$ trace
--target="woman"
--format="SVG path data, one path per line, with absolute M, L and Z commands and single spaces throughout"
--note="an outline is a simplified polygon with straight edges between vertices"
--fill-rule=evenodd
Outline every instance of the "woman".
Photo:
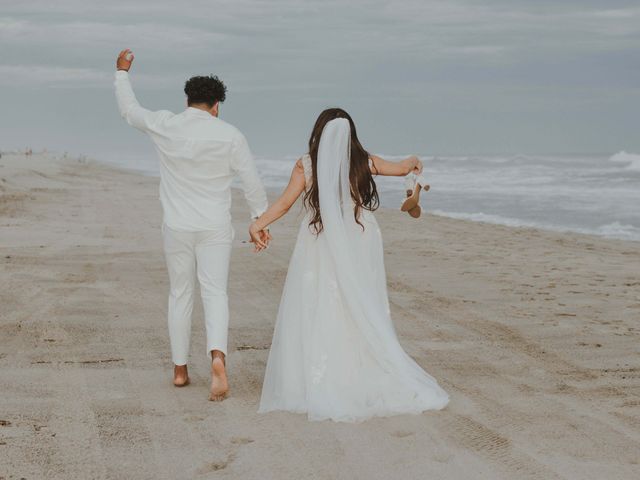
M 250 226 L 250 234 L 258 252 L 266 247 L 264 230 L 287 212 L 303 192 L 306 213 L 289 266 L 268 361 L 259 412 L 283 410 L 307 414 L 310 420 L 360 421 L 373 416 L 384 416 L 442 408 L 449 402 L 447 393 L 404 352 L 397 339 L 389 312 L 381 235 L 373 213 L 380 203 L 373 175 L 404 176 L 411 172 L 420 173 L 423 165 L 415 156 L 399 162 L 389 162 L 367 153 L 358 140 L 354 123 L 344 109 L 332 108 L 322 112 L 315 123 L 309 143 L 309 153 L 296 162 L 289 183 L 279 199 Z

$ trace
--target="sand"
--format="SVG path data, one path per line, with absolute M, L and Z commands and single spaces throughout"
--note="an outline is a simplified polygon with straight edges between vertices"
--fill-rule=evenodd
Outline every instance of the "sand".
M 273 228 L 274 242 L 270 251 L 256 256 L 245 242 L 247 207 L 237 193 L 234 207 L 236 234 L 230 280 L 231 312 L 229 358 L 231 397 L 223 403 L 208 402 L 208 370 L 201 307 L 195 311 L 190 370 L 192 385 L 181 389 L 173 388 L 166 322 L 167 277 L 162 253 L 156 179 L 89 162 L 36 154 L 31 157 L 3 154 L 0 165 L 0 479 L 188 479 L 211 478 L 274 479 L 640 479 L 640 244 L 592 237 L 482 224 L 427 215 L 416 221 L 398 211 L 384 210 L 377 215 L 384 237 L 392 314 L 403 346 L 451 395 L 451 404 L 444 411 L 369 420 L 363 424 L 312 423 L 301 415 L 282 413 L 257 415 L 259 394 L 279 298 L 300 217 L 293 212 Z

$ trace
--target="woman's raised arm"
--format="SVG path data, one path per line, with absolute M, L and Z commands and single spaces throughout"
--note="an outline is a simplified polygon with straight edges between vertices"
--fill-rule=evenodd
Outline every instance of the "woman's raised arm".
M 414 173 L 418 174 L 422 173 L 423 166 L 422 163 L 417 156 L 411 156 L 397 162 L 387 161 L 378 156 L 370 155 L 371 163 L 370 165 L 371 171 L 374 175 L 391 176 L 405 176 L 410 173 Z

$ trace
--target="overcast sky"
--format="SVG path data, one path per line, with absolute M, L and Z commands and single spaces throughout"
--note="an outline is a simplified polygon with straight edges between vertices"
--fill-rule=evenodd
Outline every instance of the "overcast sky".
M 612 153 L 622 150 L 640 152 L 640 9 L 639 1 L 539 0 L 410 0 L 384 1 L 202 0 L 198 1 L 134 0 L 28 0 L 0 0 L 0 150 L 28 146 L 103 155 L 151 151 L 147 140 L 118 117 L 112 84 L 115 56 L 125 46 L 137 55 L 131 74 L 138 100 L 149 109 L 184 109 L 183 83 L 190 75 L 216 73 L 228 84 L 228 96 L 220 115 L 246 133 L 254 153 L 266 155 L 295 154 L 303 151 L 313 122 L 323 107 L 340 106 L 352 113 L 365 147 L 377 153 Z

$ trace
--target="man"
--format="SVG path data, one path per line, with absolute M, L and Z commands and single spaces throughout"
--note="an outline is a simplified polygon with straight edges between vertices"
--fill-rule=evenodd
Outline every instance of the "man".
M 115 79 L 115 91 L 120 112 L 129 124 L 148 134 L 154 143 L 160 159 L 160 198 L 164 215 L 162 228 L 165 254 L 170 283 L 168 314 L 169 331 L 174 370 L 174 385 L 180 387 L 188 385 L 189 381 L 187 367 L 195 282 L 199 280 L 204 310 L 207 338 L 207 352 L 211 354 L 211 380 L 210 401 L 224 400 L 229 390 L 225 367 L 229 313 L 228 309 L 227 282 L 232 240 L 234 236 L 230 214 L 231 198 L 230 185 L 235 175 L 240 177 L 253 219 L 257 217 L 267 209 L 266 193 L 259 178 L 246 140 L 239 130 L 219 119 L 219 104 L 226 99 L 226 86 L 215 76 L 196 76 L 186 81 L 187 109 L 178 114 L 163 110 L 154 112 L 141 107 L 136 99 L 129 80 L 128 72 L 133 61 L 133 55 L 127 48 L 118 55 Z M 265 231 L 260 234 L 268 241 L 271 236 Z

